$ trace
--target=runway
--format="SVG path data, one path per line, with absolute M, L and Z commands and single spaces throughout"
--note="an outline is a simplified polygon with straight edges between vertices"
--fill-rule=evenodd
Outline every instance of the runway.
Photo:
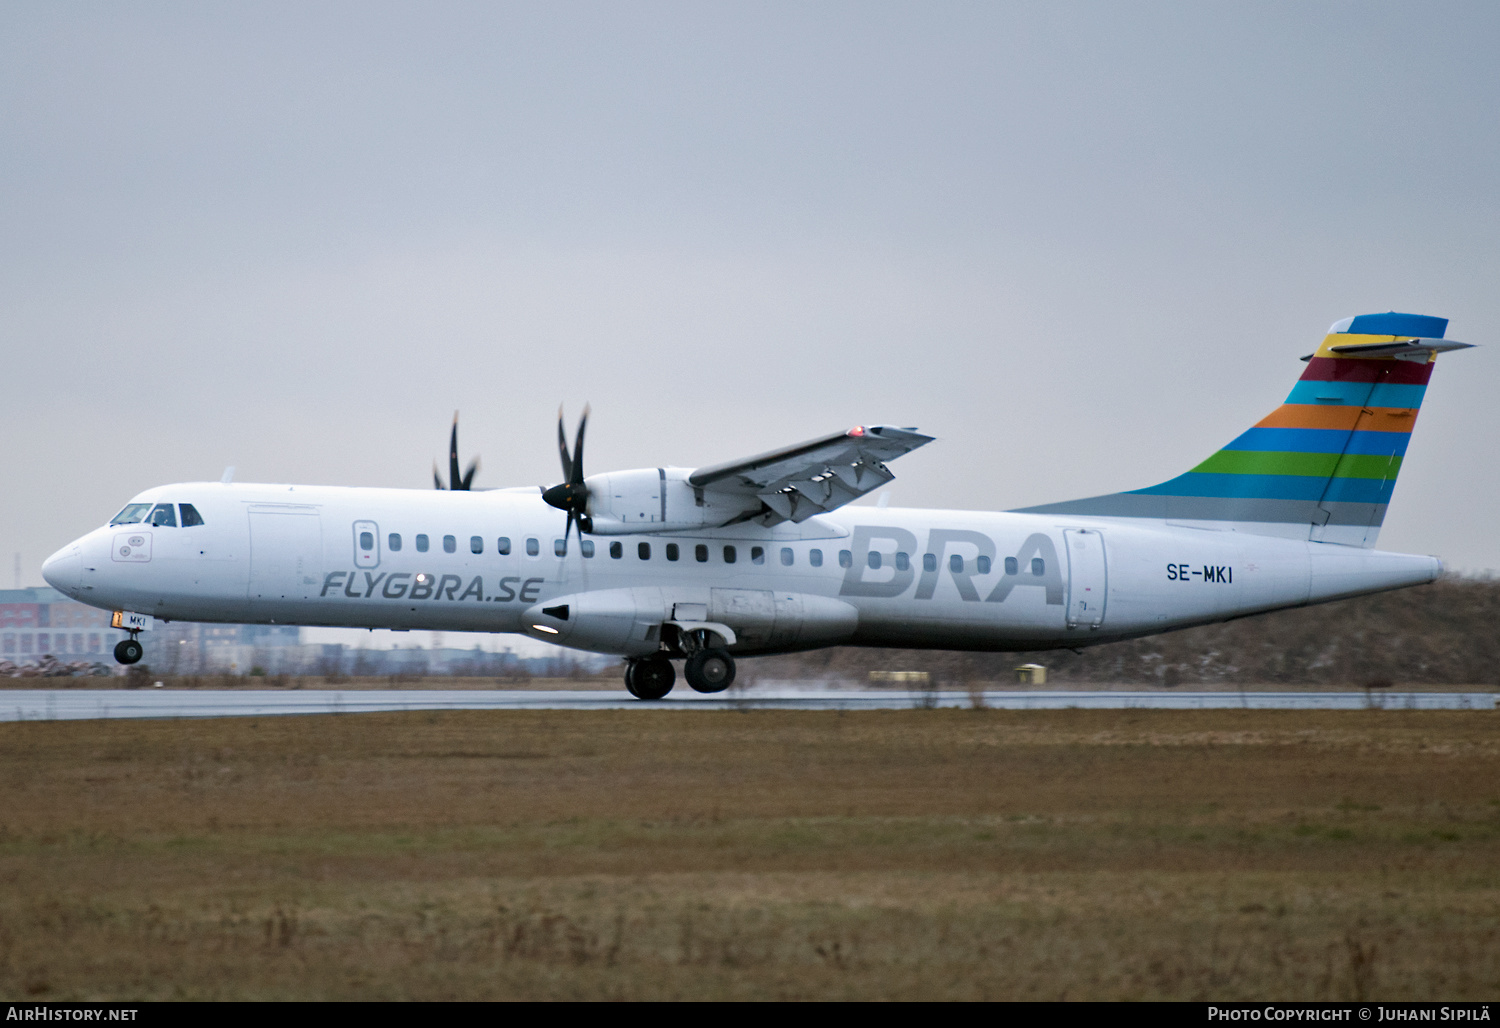
M 863 710 L 970 707 L 980 698 L 965 692 L 856 691 L 802 686 L 771 686 L 706 696 L 680 688 L 665 699 L 648 704 L 631 698 L 623 691 L 433 690 L 81 690 L 0 690 L 0 721 L 68 720 L 118 718 L 199 718 L 442 710 L 587 710 L 620 709 L 697 711 L 758 709 Z M 981 694 L 984 706 L 999 709 L 1218 709 L 1357 710 L 1375 707 L 1391 710 L 1496 710 L 1496 694 L 1467 692 L 1315 692 L 993 691 Z

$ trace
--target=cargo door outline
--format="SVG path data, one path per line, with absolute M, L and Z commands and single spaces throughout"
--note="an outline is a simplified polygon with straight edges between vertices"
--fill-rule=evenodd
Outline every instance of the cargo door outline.
M 277 511 L 252 509 L 249 513 L 250 549 L 248 596 L 252 601 L 312 600 L 317 597 L 322 575 L 321 518 L 316 511 Z

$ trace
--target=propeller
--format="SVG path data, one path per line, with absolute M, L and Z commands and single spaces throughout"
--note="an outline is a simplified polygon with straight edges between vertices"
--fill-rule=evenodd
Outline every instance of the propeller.
M 590 410 L 586 404 L 577 429 L 574 453 L 570 455 L 564 424 L 562 407 L 559 408 L 558 443 L 564 481 L 543 491 L 542 497 L 546 503 L 568 513 L 564 539 L 565 543 L 575 521 L 579 524 L 580 535 L 592 532 L 592 522 L 587 512 L 589 492 L 584 482 L 583 457 L 585 429 Z
M 436 461 L 433 468 L 434 488 L 440 490 L 449 489 L 469 492 L 479 464 L 478 458 L 471 462 L 466 472 L 460 475 L 457 438 L 458 424 L 458 412 L 455 411 L 450 442 L 449 464 L 451 485 L 445 486 Z

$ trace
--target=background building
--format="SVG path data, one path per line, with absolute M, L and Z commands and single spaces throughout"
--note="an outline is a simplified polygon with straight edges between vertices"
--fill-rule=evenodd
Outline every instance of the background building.
M 17 664 L 32 663 L 49 654 L 63 661 L 86 660 L 113 663 L 113 647 L 128 634 L 109 627 L 110 613 L 72 600 L 50 587 L 0 590 L 0 658 Z
M 569 677 L 590 674 L 619 662 L 613 658 L 563 651 L 544 657 L 522 658 L 509 651 L 413 646 L 387 649 L 304 643 L 298 626 L 157 622 L 139 637 L 145 651 L 142 663 L 160 675 L 236 674 L 263 673 L 336 677 L 454 675 L 480 677 Z M 0 590 L 0 660 L 17 665 L 37 664 L 48 654 L 65 664 L 80 660 L 102 663 L 117 669 L 112 649 L 129 634 L 109 627 L 111 613 L 73 601 L 50 586 Z

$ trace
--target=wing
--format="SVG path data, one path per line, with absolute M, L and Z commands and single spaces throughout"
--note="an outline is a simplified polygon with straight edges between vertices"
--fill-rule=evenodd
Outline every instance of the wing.
M 697 469 L 687 479 L 693 488 L 757 496 L 773 514 L 768 523 L 783 520 L 801 522 L 814 515 L 832 511 L 894 479 L 885 463 L 933 440 L 913 429 L 882 425 L 862 426 L 748 458 Z

